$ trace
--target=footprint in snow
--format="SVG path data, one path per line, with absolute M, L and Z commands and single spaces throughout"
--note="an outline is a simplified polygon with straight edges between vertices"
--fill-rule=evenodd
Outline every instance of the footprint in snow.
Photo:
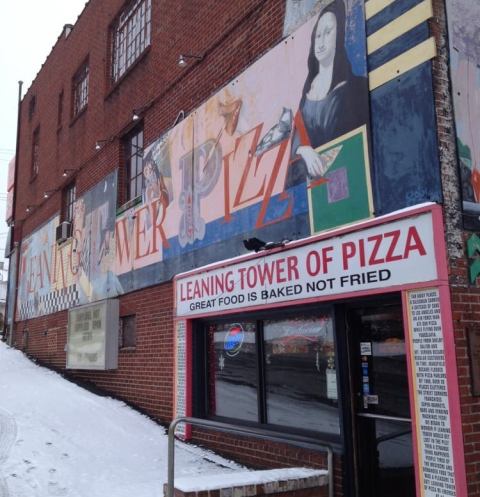
M 50 481 L 49 483 L 48 481 L 48 495 L 58 497 L 60 497 L 68 495 L 68 489 L 65 487 L 60 487 L 58 483 L 59 482 L 54 482 Z

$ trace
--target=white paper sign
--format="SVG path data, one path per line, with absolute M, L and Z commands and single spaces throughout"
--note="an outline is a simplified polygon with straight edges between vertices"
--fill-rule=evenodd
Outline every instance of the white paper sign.
M 424 488 L 424 497 L 456 497 L 454 472 L 453 468 L 451 428 L 446 377 L 446 372 L 442 326 L 441 320 L 439 292 L 436 288 L 409 292 L 408 297 L 410 316 L 410 325 L 413 343 L 413 350 L 417 398 L 417 405 L 420 452 L 419 456 Z
M 371 342 L 360 342 L 360 355 L 363 356 L 371 356 L 372 354 L 372 346 Z
M 336 374 L 336 370 L 334 369 L 327 369 L 326 371 L 327 393 L 327 397 L 328 399 L 337 400 L 338 398 L 337 379 Z
M 175 408 L 176 417 L 186 416 L 186 330 L 185 321 L 176 321 L 176 356 L 175 399 L 176 403 Z M 180 422 L 175 432 L 180 436 L 184 437 L 186 435 L 185 424 Z

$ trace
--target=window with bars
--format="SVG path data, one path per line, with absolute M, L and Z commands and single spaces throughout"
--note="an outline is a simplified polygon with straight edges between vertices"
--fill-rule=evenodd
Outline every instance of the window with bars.
M 40 143 L 39 141 L 40 133 L 40 129 L 38 126 L 33 133 L 32 144 L 32 155 L 31 170 L 31 174 L 32 178 L 37 176 L 39 172 L 39 147 Z
M 66 221 L 72 223 L 73 221 L 74 205 L 76 198 L 76 187 L 75 183 L 70 183 L 63 191 L 62 219 L 62 221 Z
M 126 162 L 126 202 L 134 199 L 142 194 L 143 184 L 143 128 L 137 128 L 124 139 L 124 151 Z
M 135 0 L 130 2 L 120 15 L 112 30 L 112 80 L 114 84 L 139 57 L 150 44 L 151 20 L 151 0 Z
M 89 80 L 89 70 L 88 61 L 86 61 L 75 74 L 73 80 L 73 117 L 77 116 L 88 104 Z

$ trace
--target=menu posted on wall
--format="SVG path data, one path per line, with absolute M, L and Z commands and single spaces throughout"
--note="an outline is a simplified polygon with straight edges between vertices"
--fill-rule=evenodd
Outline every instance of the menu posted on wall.
M 66 369 L 86 369 L 99 370 L 116 369 L 118 365 L 118 334 L 119 304 L 118 299 L 109 299 L 100 302 L 70 309 L 68 316 Z
M 176 335 L 175 386 L 175 416 L 177 417 L 186 416 L 186 333 L 186 322 L 182 320 L 176 321 Z M 187 431 L 184 423 L 180 423 L 177 427 L 176 434 L 184 438 L 187 436 Z
M 411 291 L 408 295 L 412 358 L 416 396 L 417 429 L 419 461 L 424 497 L 456 496 L 455 480 L 453 466 L 451 424 L 448 400 L 444 344 L 440 308 L 439 290 L 435 288 Z

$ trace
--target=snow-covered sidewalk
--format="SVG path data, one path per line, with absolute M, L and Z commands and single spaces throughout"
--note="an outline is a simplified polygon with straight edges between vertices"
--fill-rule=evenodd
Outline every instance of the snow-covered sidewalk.
M 40 497 L 57 496 L 80 497 L 161 497 L 167 473 L 167 437 L 164 429 L 119 401 L 95 395 L 67 381 L 57 374 L 31 362 L 21 352 L 0 343 L 0 497 Z M 176 477 L 185 477 L 191 475 L 224 474 L 241 469 L 238 465 L 202 449 L 177 442 L 176 457 Z

